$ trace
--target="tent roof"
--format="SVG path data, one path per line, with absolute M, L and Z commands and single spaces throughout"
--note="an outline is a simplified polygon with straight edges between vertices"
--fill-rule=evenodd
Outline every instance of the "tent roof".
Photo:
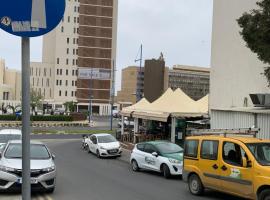
M 206 96 L 197 101 L 197 103 L 201 112 L 204 113 L 208 113 L 209 107 L 209 95 L 206 95 Z
M 136 110 L 143 110 L 147 108 L 150 104 L 148 100 L 144 98 L 140 100 L 140 101 L 133 105 L 122 109 L 121 114 L 125 116 L 130 116 L 132 112 L 134 112 Z

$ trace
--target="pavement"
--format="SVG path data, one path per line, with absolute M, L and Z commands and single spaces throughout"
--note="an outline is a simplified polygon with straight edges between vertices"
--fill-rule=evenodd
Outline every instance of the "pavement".
M 239 198 L 234 197 L 224 194 L 211 191 L 207 191 L 205 195 L 201 197 L 193 196 L 189 193 L 186 183 L 183 182 L 180 177 L 175 177 L 171 179 L 167 180 L 160 174 L 146 171 L 138 172 L 133 172 L 129 163 L 130 152 L 125 150 L 122 157 L 118 158 L 113 158 L 99 159 L 94 155 L 87 152 L 81 149 L 81 141 L 78 139 L 40 139 L 46 143 L 51 150 L 56 155 L 57 177 L 57 184 L 55 192 L 52 194 L 39 194 L 32 198 L 34 200 L 38 199 L 41 200 L 105 200 L 109 199 L 112 200 L 164 200 L 169 198 L 171 200 L 200 200 L 204 199 L 215 200 L 239 200 Z M 21 196 L 17 195 L 0 195 L 0 200 L 19 200 Z

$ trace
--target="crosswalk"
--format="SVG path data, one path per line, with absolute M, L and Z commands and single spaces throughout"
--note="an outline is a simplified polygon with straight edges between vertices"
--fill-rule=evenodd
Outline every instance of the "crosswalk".
M 0 195 L 0 199 L 3 200 L 20 200 L 22 199 L 21 195 L 15 195 L 17 196 L 13 195 Z M 33 195 L 31 199 L 34 200 L 53 200 L 50 196 L 46 195 Z

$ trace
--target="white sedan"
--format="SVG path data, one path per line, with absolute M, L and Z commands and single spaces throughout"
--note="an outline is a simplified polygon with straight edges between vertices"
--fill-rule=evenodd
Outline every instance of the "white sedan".
M 113 136 L 109 134 L 94 134 L 87 138 L 85 142 L 86 142 L 89 154 L 91 152 L 97 155 L 97 157 L 114 157 L 121 156 L 122 150 L 122 149 L 119 142 Z

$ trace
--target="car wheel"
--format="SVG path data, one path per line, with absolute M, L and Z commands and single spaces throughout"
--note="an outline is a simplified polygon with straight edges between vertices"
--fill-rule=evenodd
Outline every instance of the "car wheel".
M 171 177 L 171 175 L 169 167 L 165 164 L 163 164 L 162 169 L 163 176 L 167 179 Z
M 260 193 L 258 197 L 258 200 L 270 200 L 270 189 L 266 189 L 261 192 Z
M 136 160 L 132 160 L 131 165 L 132 163 L 132 170 L 136 172 L 138 172 L 140 169 Z
M 52 194 L 54 192 L 55 188 L 55 187 L 48 189 L 47 192 L 48 193 Z
M 198 195 L 196 196 L 203 194 L 204 188 L 202 183 L 199 177 L 197 176 L 199 175 L 194 174 L 190 176 L 188 180 L 188 184 L 190 192 L 194 195 Z
M 99 158 L 101 158 L 99 150 L 96 151 L 96 156 Z

